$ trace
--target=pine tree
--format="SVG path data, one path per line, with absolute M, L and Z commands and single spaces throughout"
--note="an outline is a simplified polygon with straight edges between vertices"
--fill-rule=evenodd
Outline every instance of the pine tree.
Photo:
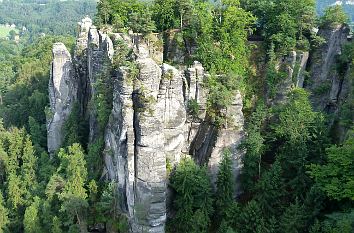
M 239 226 L 243 226 L 240 230 L 240 232 L 245 233 L 253 232 L 254 233 L 265 233 L 266 231 L 266 223 L 261 210 L 258 203 L 256 201 L 252 200 L 243 208 L 239 217 L 239 223 L 238 221 Z
M 40 201 L 39 197 L 35 197 L 33 203 L 28 207 L 27 207 L 25 212 L 23 224 L 24 226 L 24 232 L 27 233 L 40 233 L 42 232 L 41 227 L 39 215 Z
M 31 196 L 31 193 L 36 189 L 37 185 L 36 175 L 37 165 L 37 160 L 32 143 L 29 137 L 30 136 L 26 136 L 24 140 L 21 171 L 22 179 L 22 184 L 23 188 L 27 191 L 26 195 L 28 200 Z
M 97 7 L 98 15 L 99 19 L 103 21 L 101 22 L 104 24 L 108 24 L 110 22 L 111 8 L 109 0 L 100 0 L 98 3 Z
M 13 211 L 17 211 L 18 207 L 24 204 L 23 194 L 26 191 L 21 188 L 21 182 L 20 177 L 12 173 L 10 173 L 10 175 L 8 177 L 8 188 L 7 186 L 8 194 L 8 201 L 11 207 L 12 212 Z
M 304 232 L 305 222 L 305 214 L 303 205 L 301 205 L 299 201 L 296 199 L 295 203 L 291 204 L 285 211 L 281 217 L 280 222 L 280 229 L 281 229 L 285 232 L 291 233 L 295 233 Z
M 0 191 L 0 233 L 4 233 L 6 229 L 6 227 L 9 222 L 8 214 L 9 214 L 8 210 L 6 209 L 5 204 L 1 190 Z
M 51 232 L 54 233 L 62 233 L 60 220 L 57 216 L 54 216 L 52 221 L 52 225 Z
M 233 201 L 233 192 L 234 192 L 233 188 L 234 186 L 232 170 L 232 164 L 231 155 L 230 151 L 225 151 L 223 154 L 223 158 L 219 166 L 219 172 L 217 178 L 217 189 L 215 197 L 216 209 L 216 214 L 217 214 L 220 221 L 224 218 L 225 213 Z
M 211 184 L 205 167 L 199 167 L 190 159 L 184 159 L 177 168 L 175 173 L 171 178 L 171 185 L 176 192 L 176 197 L 174 203 L 177 212 L 174 220 L 177 232 L 191 232 L 195 233 L 200 232 L 206 232 L 211 222 L 210 217 L 213 211 L 212 207 Z
M 87 192 L 85 186 L 87 179 L 87 175 L 86 162 L 84 158 L 84 154 L 82 149 L 80 145 L 76 143 L 69 147 L 67 151 L 61 149 L 58 155 L 61 161 L 60 167 L 60 171 L 64 177 L 65 181 L 65 185 L 59 197 L 62 200 L 61 211 L 64 211 L 67 215 L 68 219 L 72 221 L 72 223 L 76 223 L 76 220 L 81 232 L 86 232 L 87 230 L 85 213 L 86 213 L 88 207 L 87 196 Z

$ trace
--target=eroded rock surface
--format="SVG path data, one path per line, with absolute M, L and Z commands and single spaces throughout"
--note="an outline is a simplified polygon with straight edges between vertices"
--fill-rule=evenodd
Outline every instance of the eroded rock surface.
M 310 97 L 312 103 L 315 109 L 320 111 L 324 111 L 328 113 L 332 113 L 336 111 L 339 103 L 343 85 L 344 77 L 339 74 L 336 63 L 337 63 L 337 57 L 341 54 L 343 47 L 347 42 L 347 38 L 350 31 L 348 27 L 344 26 L 337 26 L 336 28 L 322 29 L 319 31 L 319 35 L 323 37 L 327 41 L 321 47 L 315 50 L 311 58 L 310 71 L 310 76 L 306 83 L 305 87 L 313 94 Z
M 168 175 L 167 168 L 178 164 L 183 156 L 191 155 L 199 164 L 208 164 L 214 181 L 218 170 L 218 166 L 225 148 L 229 148 L 233 157 L 236 179 L 242 166 L 241 162 L 242 152 L 236 148 L 243 138 L 242 96 L 237 94 L 233 105 L 227 111 L 230 121 L 221 131 L 209 121 L 206 111 L 207 97 L 207 90 L 204 85 L 208 77 L 199 61 L 187 68 L 177 68 L 163 63 L 163 50 L 159 35 L 151 35 L 147 37 L 137 34 L 112 33 L 112 39 L 92 25 L 91 20 L 85 19 L 80 23 L 75 59 L 72 63 L 69 53 L 62 44 L 55 44 L 53 52 L 53 73 L 50 85 L 52 118 L 48 122 L 48 146 L 52 152 L 59 148 L 61 144 L 62 128 L 73 105 L 77 100 L 87 114 L 90 124 L 89 143 L 93 143 L 103 133 L 104 143 L 103 159 L 104 163 L 103 176 L 117 184 L 121 209 L 128 217 L 130 225 L 130 233 L 151 232 L 161 233 L 165 232 Z M 112 108 L 108 123 L 103 131 L 98 125 L 97 112 L 91 105 L 95 100 L 97 81 L 100 76 L 110 79 L 113 85 Z M 113 54 L 121 52 L 119 46 L 114 48 L 114 44 L 123 42 L 131 52 L 125 63 L 116 62 Z M 191 103 L 198 107 L 191 111 Z M 116 64 L 128 64 L 118 66 Z M 97 159 L 101 159 L 98 154 Z
M 47 114 L 47 132 L 48 150 L 51 155 L 60 148 L 63 140 L 63 127 L 77 99 L 78 84 L 73 72 L 73 66 L 71 56 L 69 52 L 63 43 L 55 43 L 53 46 L 53 59 L 49 84 L 50 108 Z

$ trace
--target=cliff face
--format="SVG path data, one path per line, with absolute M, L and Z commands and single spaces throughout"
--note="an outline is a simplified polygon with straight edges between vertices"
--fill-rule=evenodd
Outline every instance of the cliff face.
M 47 114 L 47 130 L 48 150 L 51 155 L 60 148 L 62 143 L 63 133 L 62 129 L 66 120 L 68 119 L 73 106 L 77 99 L 78 83 L 77 79 L 74 76 L 74 71 L 71 56 L 64 44 L 60 43 L 53 44 L 53 60 L 51 70 L 51 75 L 49 85 L 50 108 Z
M 343 82 L 345 78 L 338 72 L 337 63 L 338 56 L 342 53 L 343 46 L 347 43 L 347 37 L 350 31 L 348 27 L 344 26 L 339 26 L 332 29 L 323 29 L 319 31 L 319 35 L 323 37 L 327 42 L 314 51 L 311 57 L 310 70 L 309 68 L 310 78 L 308 79 L 305 87 L 312 93 L 311 97 L 311 101 L 316 110 L 332 113 L 337 110 L 339 102 L 341 101 L 339 97 L 343 94 Z
M 79 31 L 76 49 L 73 60 L 63 44 L 59 43 L 53 45 L 53 61 L 49 86 L 50 100 L 50 110 L 47 117 L 48 141 L 48 150 L 52 154 L 62 146 L 63 127 L 75 103 L 81 105 L 81 116 L 89 120 L 89 128 L 88 143 L 94 143 L 100 138 L 104 138 L 104 151 L 96 158 L 104 160 L 103 177 L 116 183 L 120 199 L 119 207 L 128 217 L 130 225 L 130 232 L 164 232 L 167 211 L 170 204 L 168 186 L 168 167 L 177 165 L 183 157 L 191 157 L 199 164 L 208 166 L 214 185 L 225 148 L 232 154 L 234 178 L 237 183 L 242 167 L 243 152 L 238 147 L 245 136 L 244 128 L 243 103 L 241 93 L 236 94 L 232 105 L 224 111 L 227 121 L 223 128 L 217 128 L 209 119 L 206 108 L 208 91 L 204 85 L 209 77 L 202 64 L 196 61 L 189 67 L 182 66 L 178 68 L 163 63 L 163 50 L 159 35 L 144 36 L 132 33 L 128 34 L 114 33 L 110 36 L 98 30 L 89 18 L 85 18 L 79 25 Z M 312 53 L 301 51 L 294 51 L 277 62 L 277 69 L 285 74 L 284 79 L 277 83 L 275 95 L 269 101 L 269 105 L 284 102 L 290 90 L 295 87 L 305 87 L 312 93 L 311 99 L 316 110 L 339 114 L 342 105 L 353 95 L 351 70 L 337 71 L 337 59 L 347 41 L 348 30 L 345 26 L 332 29 L 320 30 L 319 34 L 328 41 Z M 98 108 L 93 107 L 99 94 L 98 85 L 103 76 L 112 85 L 113 93 L 110 93 L 109 119 L 107 125 L 100 125 Z M 183 53 L 173 46 L 178 43 L 176 36 L 172 38 L 165 49 L 165 57 L 180 64 L 184 60 Z M 124 49 L 129 49 L 129 56 L 122 58 L 118 55 L 122 54 Z M 237 184 L 235 196 L 241 192 Z M 346 132 L 338 126 L 341 136 Z
M 75 101 L 79 102 L 83 115 L 88 116 L 90 125 L 89 143 L 95 142 L 100 133 L 104 134 L 104 148 L 102 158 L 104 162 L 104 174 L 106 178 L 116 183 L 119 192 L 120 208 L 128 215 L 131 232 L 164 232 L 167 210 L 166 202 L 168 178 L 166 166 L 178 164 L 183 156 L 192 156 L 199 164 L 208 164 L 214 181 L 218 170 L 218 165 L 224 149 L 229 148 L 233 156 L 236 180 L 240 171 L 242 154 L 237 148 L 244 135 L 243 127 L 242 98 L 240 94 L 236 94 L 234 103 L 229 109 L 225 110 L 230 118 L 227 128 L 219 130 L 208 120 L 206 112 L 207 91 L 202 84 L 207 80 L 208 76 L 199 62 L 195 62 L 191 67 L 178 69 L 168 64 L 162 64 L 163 50 L 159 40 L 159 35 L 150 35 L 146 38 L 136 34 L 112 34 L 113 42 L 110 37 L 96 29 L 88 19 L 84 19 L 79 25 L 79 32 L 73 63 L 64 45 L 53 45 L 53 73 L 50 86 L 52 112 L 57 123 L 48 124 L 48 146 L 52 152 L 61 146 L 62 127 Z M 108 123 L 103 133 L 99 128 L 96 109 L 91 106 L 97 91 L 97 79 L 102 76 L 109 78 L 113 85 L 112 108 Z M 113 48 L 116 42 L 123 43 L 132 51 L 128 59 L 135 69 L 130 66 L 122 65 L 116 68 L 115 53 L 121 53 L 121 47 Z M 192 115 L 188 106 L 192 103 L 198 105 L 198 111 Z

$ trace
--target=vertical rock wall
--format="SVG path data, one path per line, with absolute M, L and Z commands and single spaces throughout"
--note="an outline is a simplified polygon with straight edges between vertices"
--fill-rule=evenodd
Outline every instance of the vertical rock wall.
M 47 114 L 47 141 L 49 154 L 52 154 L 60 148 L 63 140 L 63 127 L 70 114 L 71 111 L 74 104 L 77 99 L 78 84 L 77 80 L 74 76 L 72 60 L 69 52 L 63 43 L 55 43 L 53 46 L 53 60 L 51 70 L 51 76 L 49 82 L 49 86 L 50 108 Z
M 100 132 L 98 120 L 97 111 L 94 107 L 93 102 L 96 96 L 96 84 L 98 79 L 103 79 L 103 77 L 111 77 L 111 71 L 112 61 L 114 53 L 113 44 L 110 38 L 106 34 L 99 32 L 95 26 L 90 26 L 88 34 L 88 41 L 87 64 L 88 70 L 86 79 L 89 84 L 88 86 L 87 95 L 90 104 L 88 111 L 90 131 L 89 134 L 89 142 L 94 142 L 98 138 L 100 133 L 102 134 L 105 132 Z
M 111 39 L 92 25 L 91 20 L 85 19 L 80 23 L 76 50 L 73 63 L 69 53 L 62 44 L 55 44 L 53 51 L 53 68 L 51 81 L 49 85 L 52 117 L 48 118 L 48 147 L 52 153 L 61 146 L 62 126 L 65 122 L 75 101 L 79 102 L 89 117 L 90 125 L 89 142 L 94 142 L 100 134 L 104 133 L 104 175 L 110 180 L 116 182 L 119 194 L 119 207 L 129 217 L 130 231 L 135 233 L 146 232 L 164 233 L 166 217 L 167 167 L 178 164 L 182 156 L 190 154 L 201 164 L 208 164 L 214 181 L 218 170 L 218 166 L 224 149 L 229 148 L 233 156 L 236 180 L 240 169 L 242 153 L 237 148 L 243 137 L 242 97 L 237 93 L 234 103 L 227 111 L 231 121 L 225 129 L 219 130 L 209 122 L 206 112 L 207 89 L 203 86 L 208 77 L 199 61 L 186 69 L 177 69 L 170 65 L 162 64 L 162 49 L 157 34 L 145 38 L 137 34 L 113 34 L 114 40 L 122 40 L 132 52 L 128 62 L 138 69 L 137 75 L 130 66 L 117 67 L 112 71 L 113 54 L 119 50 L 114 51 Z M 112 80 L 113 90 L 113 105 L 109 120 L 104 132 L 100 131 L 95 109 L 87 103 L 94 101 L 97 80 L 101 75 Z M 198 111 L 191 116 L 189 107 L 191 102 L 198 105 Z
M 338 26 L 335 28 L 320 29 L 319 34 L 327 41 L 321 47 L 315 50 L 311 57 L 310 70 L 310 77 L 306 82 L 305 86 L 312 94 L 310 97 L 315 109 L 320 111 L 324 111 L 328 113 L 333 113 L 337 110 L 338 104 L 340 101 L 339 96 L 341 96 L 344 78 L 338 73 L 337 66 L 337 58 L 341 53 L 343 47 L 347 42 L 347 38 L 350 31 L 347 26 Z

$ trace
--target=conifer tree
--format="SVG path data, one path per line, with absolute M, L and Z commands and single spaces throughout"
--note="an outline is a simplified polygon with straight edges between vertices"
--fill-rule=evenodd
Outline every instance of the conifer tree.
M 85 187 L 87 180 L 87 175 L 86 162 L 84 156 L 83 150 L 79 144 L 76 143 L 69 147 L 68 146 L 68 150 L 61 149 L 58 155 L 61 161 L 59 172 L 61 173 L 65 181 L 65 185 L 62 191 L 59 196 L 62 201 L 61 210 L 66 213 L 69 220 L 73 225 L 77 223 L 80 228 L 80 231 L 83 232 L 87 231 L 86 220 L 86 212 L 88 207 L 87 198 L 87 191 Z
M 9 213 L 5 206 L 5 202 L 1 191 L 0 189 L 0 233 L 4 233 L 7 225 L 9 222 L 8 213 L 9 215 Z
M 217 188 L 215 197 L 216 209 L 216 213 L 218 216 L 219 220 L 221 220 L 226 216 L 224 216 L 229 207 L 232 203 L 233 201 L 233 195 L 234 189 L 233 191 L 234 184 L 232 170 L 232 164 L 231 155 L 230 151 L 226 150 L 227 151 L 224 151 L 222 160 L 220 163 L 219 168 L 219 172 L 217 178 Z
M 35 197 L 34 200 L 30 206 L 26 208 L 26 210 L 24 216 L 24 223 L 23 221 L 24 228 L 24 232 L 27 233 L 40 233 L 42 232 L 41 228 L 39 212 L 40 205 L 40 201 L 39 197 Z
M 195 233 L 200 232 L 206 232 L 211 223 L 210 216 L 212 212 L 211 184 L 205 167 L 199 167 L 190 159 L 184 159 L 179 165 L 176 170 L 176 172 L 171 179 L 171 184 L 176 193 L 176 197 L 174 203 L 177 212 L 174 220 L 177 232 L 191 232 Z

